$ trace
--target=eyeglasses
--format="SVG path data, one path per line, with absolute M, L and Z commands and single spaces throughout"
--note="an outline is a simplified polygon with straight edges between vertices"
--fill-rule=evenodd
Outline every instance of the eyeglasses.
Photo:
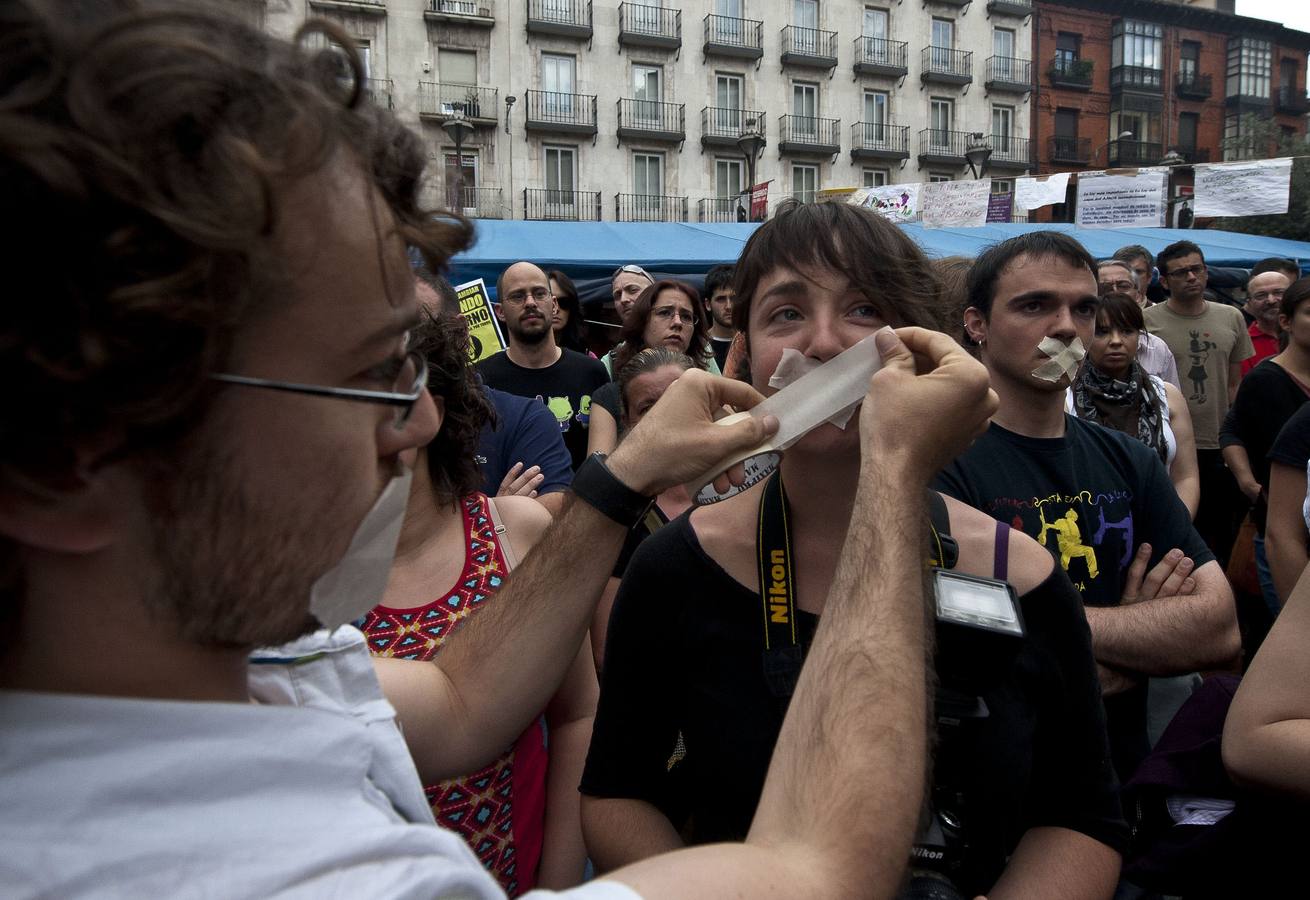
M 1281 300 L 1285 293 L 1285 289 L 1272 289 L 1268 291 L 1258 292 L 1250 295 L 1250 299 L 1257 302 L 1264 302 L 1272 300 Z
M 673 306 L 665 306 L 651 310 L 651 316 L 665 322 L 671 322 L 676 316 L 681 321 L 689 324 L 693 326 L 697 325 L 697 316 L 693 312 Z
M 211 374 L 212 379 L 225 383 L 364 402 L 394 406 L 398 408 L 393 424 L 396 429 L 404 428 L 427 385 L 428 367 L 425 356 L 412 350 L 402 360 L 397 360 L 398 368 L 392 391 L 375 391 L 279 381 L 225 373 Z
M 1124 280 L 1110 282 L 1100 282 L 1099 287 L 1102 294 L 1115 292 L 1120 293 L 1130 293 L 1136 290 L 1136 286 L 1132 281 Z
M 501 302 L 517 305 L 523 304 L 529 297 L 536 302 L 540 304 L 553 297 L 552 293 L 547 288 L 537 287 L 530 290 L 518 290 L 506 295 Z
M 1168 278 L 1186 279 L 1189 275 L 1199 277 L 1206 272 L 1206 267 L 1203 263 L 1191 266 L 1179 268 L 1168 271 L 1166 274 Z
M 640 266 L 633 264 L 629 264 L 620 267 L 614 271 L 611 277 L 611 281 L 616 278 L 621 274 L 634 274 L 644 277 L 653 283 L 655 281 L 650 274 Z

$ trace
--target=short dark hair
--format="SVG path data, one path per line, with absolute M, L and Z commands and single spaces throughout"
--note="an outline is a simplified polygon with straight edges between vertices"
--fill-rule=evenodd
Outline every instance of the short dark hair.
M 845 274 L 852 285 L 882 311 L 894 313 L 903 323 L 943 331 L 944 318 L 937 299 L 937 276 L 929 259 L 903 230 L 870 210 L 847 203 L 800 203 L 790 199 L 781 203 L 773 218 L 761 225 L 748 240 L 736 265 L 732 325 L 745 336 L 746 372 L 750 350 L 747 332 L 751 302 L 761 280 L 778 266 L 792 269 L 813 266 Z
M 1251 269 L 1248 280 L 1262 274 L 1273 272 L 1286 275 L 1292 283 L 1301 278 L 1301 272 L 1298 264 L 1289 259 L 1273 257 L 1258 260 Z
M 1291 284 L 1284 294 L 1280 302 L 1280 314 L 1290 320 L 1295 314 L 1297 307 L 1310 298 L 1310 277 L 1302 277 Z
M 1036 259 L 1054 258 L 1062 260 L 1075 267 L 1085 267 L 1095 280 L 1098 272 L 1096 261 L 1078 241 L 1062 232 L 1050 230 L 1034 230 L 989 246 L 978 256 L 970 270 L 967 284 L 968 304 L 979 311 L 985 320 L 989 318 L 995 296 L 996 284 L 1006 268 L 1019 257 L 1026 256 Z
M 484 479 L 475 458 L 483 426 L 494 419 L 493 409 L 479 382 L 469 356 L 469 336 L 464 316 L 444 305 L 438 313 L 425 312 L 419 324 L 410 330 L 407 349 L 422 354 L 428 363 L 428 389 L 434 398 L 442 398 L 444 409 L 440 431 L 425 448 L 426 464 L 434 492 L 440 503 L 452 504 L 480 487 Z
M 568 312 L 568 319 L 556 337 L 557 346 L 585 354 L 588 350 L 579 298 L 574 282 L 562 270 L 554 269 L 546 272 L 548 281 L 554 280 L 558 289 L 555 293 L 555 299 L 560 308 Z
M 1145 330 L 1145 323 L 1142 311 L 1134 299 L 1125 293 L 1111 292 L 1099 298 L 1096 310 L 1096 321 L 1098 325 L 1103 323 L 1121 330 L 1141 332 Z
M 622 369 L 628 361 L 645 348 L 644 335 L 655 300 L 662 291 L 670 289 L 680 291 L 690 302 L 697 322 L 693 327 L 687 353 L 699 368 L 705 368 L 707 359 L 712 359 L 709 342 L 707 318 L 696 289 L 685 282 L 674 279 L 663 279 L 650 285 L 638 296 L 624 321 L 621 332 L 622 344 L 615 350 L 614 371 Z
M 707 305 L 715 293 L 726 288 L 730 290 L 733 286 L 733 281 L 735 274 L 735 265 L 727 264 L 721 264 L 710 269 L 705 278 L 703 296 Z
M 1112 257 L 1115 260 L 1131 264 L 1131 262 L 1139 258 L 1144 258 L 1148 269 L 1154 267 L 1156 263 L 1153 256 L 1149 250 L 1141 245 L 1127 245 L 1116 250 Z M 1143 288 L 1146 286 L 1138 286 Z
M 1192 241 L 1186 240 L 1181 240 L 1173 243 L 1164 248 L 1156 257 L 1156 262 L 1163 276 L 1168 276 L 1168 262 L 1194 254 L 1200 256 L 1202 264 L 1206 263 L 1204 255 L 1200 247 Z

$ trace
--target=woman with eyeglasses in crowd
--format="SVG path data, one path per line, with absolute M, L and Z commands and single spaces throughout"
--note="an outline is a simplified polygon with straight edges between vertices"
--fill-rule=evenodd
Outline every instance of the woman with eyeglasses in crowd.
M 674 279 L 665 279 L 649 285 L 636 299 L 624 319 L 621 335 L 622 342 L 613 352 L 614 371 L 618 372 L 639 353 L 649 347 L 663 347 L 689 356 L 697 367 L 716 375 L 721 374 L 714 358 L 710 343 L 708 326 L 698 292 L 688 284 Z M 611 452 L 617 444 L 621 410 L 617 385 L 612 383 L 593 393 L 587 453 Z

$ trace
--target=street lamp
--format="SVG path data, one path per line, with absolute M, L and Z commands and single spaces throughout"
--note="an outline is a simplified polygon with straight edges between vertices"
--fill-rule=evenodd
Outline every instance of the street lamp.
M 765 148 L 767 142 L 765 136 L 759 128 L 758 119 L 751 118 L 746 120 L 741 134 L 737 140 L 737 144 L 745 158 L 748 170 L 748 184 L 747 191 L 752 199 L 756 175 L 756 161 Z M 753 214 L 749 219 L 755 221 Z
M 455 143 L 456 151 L 455 200 L 456 207 L 462 211 L 464 207 L 463 188 L 463 160 L 462 149 L 465 139 L 474 131 L 474 127 L 468 120 L 463 110 L 456 108 L 440 126 Z
M 989 160 L 992 154 L 992 149 L 981 132 L 975 132 L 970 135 L 970 141 L 964 155 L 976 180 L 984 173 Z

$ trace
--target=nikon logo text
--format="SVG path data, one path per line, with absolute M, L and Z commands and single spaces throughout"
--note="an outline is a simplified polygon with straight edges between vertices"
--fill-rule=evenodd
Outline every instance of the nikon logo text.
M 772 567 L 770 573 L 772 583 L 768 590 L 770 611 L 770 621 L 773 623 L 788 624 L 788 615 L 785 558 L 784 550 L 772 550 L 770 559 Z

